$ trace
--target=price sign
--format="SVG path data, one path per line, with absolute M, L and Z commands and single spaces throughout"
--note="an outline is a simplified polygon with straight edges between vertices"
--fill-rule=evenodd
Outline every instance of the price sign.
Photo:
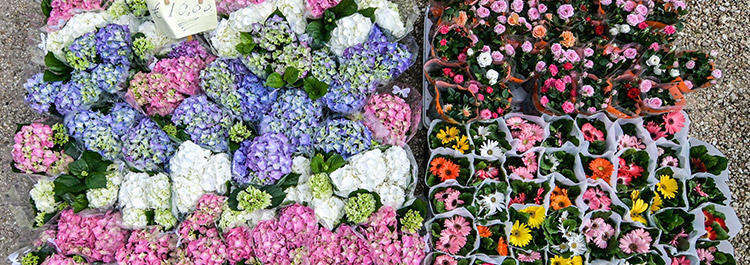
M 147 0 L 147 4 L 152 18 L 158 30 L 168 36 L 175 39 L 215 29 L 217 26 L 217 17 L 216 4 L 215 0 Z

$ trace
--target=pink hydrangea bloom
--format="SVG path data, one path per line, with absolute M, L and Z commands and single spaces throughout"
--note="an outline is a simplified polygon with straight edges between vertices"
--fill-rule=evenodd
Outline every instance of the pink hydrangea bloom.
M 87 11 L 100 10 L 102 9 L 102 0 L 54 0 L 50 2 L 51 9 L 47 24 L 47 29 L 50 31 L 55 31 L 63 28 L 68 20 L 78 13 Z
M 224 234 L 224 238 L 226 243 L 227 249 L 227 259 L 230 263 L 234 264 L 242 260 L 246 260 L 254 257 L 253 244 L 252 240 L 251 229 L 246 227 L 237 227 L 230 230 Z
M 306 0 L 305 3 L 306 3 L 305 7 L 308 14 L 313 18 L 320 18 L 327 9 L 334 7 L 341 1 L 339 0 Z
M 364 109 L 364 124 L 370 129 L 373 134 L 373 138 L 380 142 L 385 144 L 402 146 L 406 144 L 407 134 L 411 126 L 412 111 L 410 106 L 402 98 L 388 94 L 377 94 L 370 97 Z
M 58 222 L 58 230 L 57 237 L 54 242 L 58 247 L 61 254 L 68 255 L 79 255 L 85 257 L 92 262 L 100 261 L 106 263 L 114 262 L 116 252 L 125 245 L 128 231 L 119 227 L 118 222 L 120 216 L 120 212 L 108 212 L 102 215 L 95 215 L 84 217 L 74 213 L 72 209 L 61 212 Z
M 12 154 L 15 167 L 20 170 L 28 174 L 33 173 L 40 173 L 45 172 L 57 161 L 61 158 L 62 154 L 51 150 L 54 146 L 53 139 L 53 133 L 50 126 L 38 123 L 32 123 L 32 124 L 24 126 L 16 134 L 14 138 L 14 142 Z
M 154 227 L 155 228 L 133 231 L 130 235 L 128 241 L 124 247 L 119 249 L 116 254 L 116 260 L 118 264 L 153 265 L 158 265 L 169 259 L 170 253 L 175 249 L 176 241 L 174 234 L 168 233 L 161 233 L 160 228 Z

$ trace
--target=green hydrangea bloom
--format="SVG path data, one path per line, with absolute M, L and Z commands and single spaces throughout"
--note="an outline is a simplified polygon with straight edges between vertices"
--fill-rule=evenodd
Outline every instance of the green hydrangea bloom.
M 53 136 L 53 143 L 56 145 L 60 146 L 65 144 L 69 141 L 69 137 L 67 133 L 67 129 L 65 127 L 62 123 L 60 123 L 52 126 Z
M 231 141 L 236 143 L 240 143 L 249 138 L 252 136 L 252 131 L 250 131 L 244 123 L 240 122 L 238 122 L 233 125 L 230 129 L 229 133 L 229 137 Z
M 148 53 L 155 48 L 154 44 L 146 38 L 135 38 L 133 41 L 132 47 L 134 54 L 140 58 L 144 58 L 147 53 Z
M 22 257 L 21 262 L 22 265 L 35 265 L 39 264 L 39 257 L 35 255 L 32 253 L 27 253 L 26 255 Z
M 375 211 L 376 203 L 375 199 L 373 195 L 368 193 L 360 193 L 355 197 L 351 197 L 345 206 L 345 210 L 348 220 L 353 223 L 361 223 L 365 222 L 370 215 Z
M 421 228 L 423 224 L 423 218 L 420 214 L 420 213 L 414 210 L 410 209 L 406 213 L 401 219 L 400 221 L 403 229 L 411 233 L 415 232 Z
M 177 222 L 177 220 L 170 210 L 166 209 L 162 209 L 164 210 L 155 210 L 154 213 L 154 221 L 158 224 L 162 226 L 165 230 L 168 230 L 172 228 Z
M 177 135 L 177 130 L 176 126 L 172 125 L 173 124 L 170 124 L 163 126 L 162 130 L 168 135 L 174 137 Z
M 329 178 L 326 173 L 318 173 L 311 176 L 309 180 L 309 184 L 312 194 L 314 198 L 323 199 L 330 197 L 333 193 L 333 188 Z
M 252 186 L 250 186 L 244 190 L 239 192 L 237 196 L 238 204 L 238 209 L 249 212 L 252 212 L 269 207 L 271 204 L 271 200 L 272 196 L 268 193 L 260 190 Z

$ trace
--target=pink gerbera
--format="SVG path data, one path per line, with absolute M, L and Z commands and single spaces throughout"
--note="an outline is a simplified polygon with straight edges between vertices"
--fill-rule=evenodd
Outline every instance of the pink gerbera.
M 590 142 L 599 141 L 603 141 L 604 139 L 604 135 L 602 131 L 596 128 L 590 123 L 587 123 L 583 125 L 581 129 L 585 140 Z
M 512 169 L 512 173 L 515 174 L 524 179 L 534 179 L 534 175 L 530 172 L 528 168 L 524 167 L 520 167 Z
M 454 217 L 446 219 L 445 220 L 444 225 L 447 229 L 448 230 L 452 230 L 457 234 L 462 236 L 466 236 L 471 232 L 471 228 L 469 223 L 464 217 L 460 216 L 454 216 Z
M 460 191 L 456 190 L 454 190 L 454 191 L 450 193 L 444 202 L 445 208 L 445 210 L 450 211 L 457 208 L 460 205 L 464 203 L 464 201 L 459 199 L 460 193 Z
M 436 265 L 457 265 L 457 261 L 452 257 L 448 255 L 441 255 L 437 257 L 436 258 L 433 264 Z
M 622 237 L 619 241 L 619 246 L 620 250 L 626 254 L 632 254 L 637 253 L 641 254 L 649 252 L 649 244 L 642 238 L 632 232 Z
M 697 255 L 700 261 L 704 262 L 707 264 L 709 264 L 714 261 L 714 258 L 713 253 L 706 249 L 696 249 Z
M 442 234 L 436 247 L 439 250 L 453 255 L 457 254 L 460 250 L 467 242 L 467 237 L 449 233 L 442 233 Z
M 700 196 L 704 197 L 708 197 L 710 196 L 706 193 L 702 191 L 702 186 L 699 182 L 694 189 Z
M 517 148 L 518 153 L 519 152 L 524 152 L 528 150 L 534 146 L 538 140 L 533 132 L 527 131 L 524 130 L 519 133 L 518 133 L 516 138 L 519 140 L 519 144 Z
M 665 132 L 661 130 L 661 127 L 654 122 L 650 120 L 645 126 L 646 129 L 649 133 L 651 137 L 654 141 L 666 136 Z
M 435 194 L 434 196 L 435 200 L 440 201 L 438 202 L 443 202 L 447 199 L 449 194 L 451 193 L 448 191 L 452 189 L 450 188 L 449 188 Z
M 685 120 L 685 118 L 682 112 L 671 112 L 669 113 L 668 113 L 663 116 L 665 129 L 668 134 L 675 134 L 681 131 L 684 126 Z
M 627 148 L 633 148 L 638 149 L 640 150 L 645 149 L 645 146 L 639 138 L 635 136 L 625 135 L 623 135 L 618 144 L 618 148 L 619 150 Z
M 520 252 L 516 254 L 518 255 L 517 257 L 519 261 L 524 262 L 534 262 L 540 259 L 541 258 L 541 254 L 539 252 L 533 251 L 530 253 L 524 253 Z
M 535 137 L 536 141 L 540 141 L 543 137 L 544 131 L 542 127 L 537 124 L 533 123 L 529 123 L 524 126 L 523 125 L 522 131 L 524 131 L 531 132 L 534 136 Z
M 649 244 L 654 240 L 650 237 L 652 236 L 646 230 L 642 228 L 639 228 L 632 231 L 631 234 L 633 234 L 643 239 L 648 244 Z
M 689 259 L 685 256 L 682 256 L 678 257 L 673 257 L 671 263 L 671 265 L 690 265 L 691 263 Z
M 526 194 L 524 193 L 519 193 L 516 197 L 512 198 L 508 204 L 508 208 L 510 208 L 511 205 L 516 204 L 524 204 L 524 203 L 526 199 Z
M 530 172 L 534 172 L 538 169 L 537 156 L 535 152 L 530 152 L 525 154 L 524 153 L 522 160 L 525 166 Z
M 676 158 L 672 156 L 668 156 L 664 158 L 663 158 L 661 163 L 660 166 L 665 167 L 667 166 L 672 167 L 679 167 L 679 160 Z
M 506 120 L 506 122 L 510 127 L 510 129 L 518 129 L 518 130 L 522 129 L 523 126 L 527 124 L 527 122 L 525 119 L 518 117 L 511 117 Z

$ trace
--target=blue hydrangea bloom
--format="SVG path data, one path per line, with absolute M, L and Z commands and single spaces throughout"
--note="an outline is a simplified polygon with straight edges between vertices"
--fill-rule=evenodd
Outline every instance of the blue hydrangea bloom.
M 175 110 L 171 119 L 173 123 L 179 126 L 185 126 L 185 133 L 189 135 L 191 139 L 195 143 L 216 151 L 226 151 L 228 148 L 228 137 L 229 129 L 232 125 L 231 113 L 223 109 L 217 104 L 209 101 L 205 95 L 196 95 L 184 100 Z

